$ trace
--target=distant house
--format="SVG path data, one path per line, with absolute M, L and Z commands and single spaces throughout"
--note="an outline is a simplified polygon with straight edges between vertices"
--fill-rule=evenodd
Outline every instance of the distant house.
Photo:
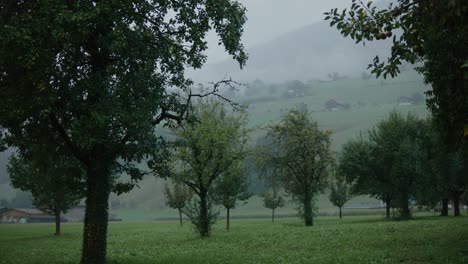
M 331 111 L 336 111 L 345 109 L 349 108 L 349 104 L 344 103 L 334 99 L 329 99 L 325 104 L 325 106 L 326 110 Z
M 408 105 L 415 105 L 419 104 L 424 103 L 424 96 L 423 96 L 419 93 L 413 93 L 410 97 L 406 96 L 400 96 L 398 100 L 399 105 L 403 106 Z
M 51 222 L 55 222 L 55 216 L 45 213 L 39 209 L 33 208 L 8 208 L 10 209 L 3 210 L 0 214 L 0 222 L 5 223 L 34 223 Z M 66 221 L 64 218 L 62 221 Z
M 405 96 L 401 96 L 400 98 L 399 96 L 398 102 L 400 106 L 413 105 L 414 103 L 413 99 L 410 97 Z

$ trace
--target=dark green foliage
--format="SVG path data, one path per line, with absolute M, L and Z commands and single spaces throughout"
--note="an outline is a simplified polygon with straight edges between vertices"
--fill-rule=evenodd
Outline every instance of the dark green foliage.
M 12 186 L 21 190 L 31 192 L 33 199 L 33 205 L 38 208 L 48 213 L 54 214 L 56 219 L 56 229 L 55 236 L 61 236 L 60 223 L 60 216 L 61 212 L 66 213 L 68 209 L 78 204 L 84 195 L 83 172 L 78 162 L 65 156 L 57 155 L 51 155 L 51 153 L 46 151 L 41 151 L 40 153 L 36 153 L 32 156 L 18 155 L 11 155 L 8 167 L 8 172 L 10 176 Z
M 167 200 L 166 203 L 168 206 L 174 209 L 177 209 L 179 213 L 179 219 L 181 227 L 183 223 L 182 216 L 182 211 L 183 209 L 190 200 L 192 198 L 193 194 L 187 186 L 180 182 L 176 182 L 174 183 L 173 183 L 171 188 L 168 184 L 165 184 L 164 189 L 164 194 Z
M 387 205 L 387 217 L 390 216 L 390 205 L 394 205 L 400 209 L 399 217 L 404 219 L 411 218 L 409 202 L 417 192 L 418 188 L 428 183 L 427 176 L 424 170 L 427 162 L 424 158 L 424 147 L 427 143 L 427 134 L 430 130 L 424 121 L 410 114 L 405 117 L 393 111 L 387 118 L 379 122 L 375 128 L 370 131 L 367 138 L 362 136 L 355 140 L 351 140 L 344 145 L 340 158 L 339 171 L 352 186 L 352 192 L 359 194 L 369 194 L 383 200 Z
M 135 165 L 145 160 L 151 160 L 155 168 L 164 161 L 165 155 L 160 154 L 162 146 L 155 127 L 170 120 L 182 121 L 190 101 L 182 97 L 180 91 L 187 91 L 192 82 L 185 76 L 185 68 L 200 68 L 206 60 L 204 52 L 207 48 L 205 38 L 208 31 L 213 30 L 229 54 L 243 66 L 247 58 L 240 40 L 246 19 L 244 7 L 234 0 L 208 1 L 143 1 L 53 1 L 0 1 L 0 111 L 0 128 L 8 144 L 15 146 L 29 140 L 35 140 L 38 130 L 59 136 L 58 145 L 65 144 L 73 157 L 80 161 L 86 173 L 86 210 L 83 240 L 82 263 L 105 263 L 108 208 L 108 200 L 113 184 L 112 175 L 116 172 L 127 172 L 131 177 L 131 181 L 117 186 L 116 191 L 129 191 L 144 174 L 139 173 Z
M 381 62 L 378 56 L 369 66 L 377 77 L 381 75 L 385 77 L 389 74 L 393 77 L 399 73 L 402 63 L 407 62 L 412 64 L 419 63 L 418 71 L 424 75 L 426 82 L 432 86 L 432 90 L 428 92 L 427 104 L 431 110 L 440 130 L 444 135 L 444 140 L 451 145 L 459 145 L 464 141 L 463 128 L 468 119 L 468 96 L 466 92 L 468 88 L 468 71 L 466 71 L 466 63 L 468 59 L 468 53 L 465 52 L 468 41 L 468 19 L 468 2 L 464 0 L 419 1 L 407 0 L 399 0 L 390 4 L 387 8 L 379 9 L 371 2 L 365 4 L 361 1 L 352 0 L 351 9 L 339 11 L 335 9 L 325 13 L 325 20 L 331 20 L 330 26 L 336 26 L 343 36 L 349 36 L 359 42 L 371 41 L 392 38 L 393 43 L 390 56 L 386 62 Z

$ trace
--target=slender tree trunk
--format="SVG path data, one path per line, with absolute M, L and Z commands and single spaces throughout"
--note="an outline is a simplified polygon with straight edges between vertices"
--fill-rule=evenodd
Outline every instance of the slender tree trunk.
M 449 200 L 447 198 L 443 198 L 442 201 L 441 215 L 439 216 L 448 216 L 448 204 Z
M 454 216 L 461 216 L 460 209 L 460 196 L 459 192 L 454 192 L 453 195 L 453 208 Z
M 310 193 L 308 192 L 306 192 L 304 196 L 305 197 L 304 202 L 304 210 L 305 226 L 313 226 L 313 219 L 312 202 L 312 198 Z
M 226 226 L 226 230 L 229 230 L 230 224 L 230 210 L 231 209 L 227 208 L 227 214 L 226 221 L 227 219 Z
M 55 208 L 55 236 L 60 236 L 61 234 L 61 223 L 60 214 L 61 216 L 60 208 Z
M 275 214 L 275 210 L 273 207 L 272 212 L 272 224 L 274 222 Z
M 181 208 L 178 208 L 179 214 L 180 226 L 184 225 L 183 224 L 182 216 L 182 212 Z
M 388 199 L 385 199 L 386 207 L 386 218 L 389 219 L 390 219 L 390 199 L 386 198 Z
M 207 191 L 205 190 L 200 190 L 200 211 L 199 228 L 198 226 L 199 232 L 201 237 L 208 237 L 209 235 L 209 229 L 208 210 Z
M 342 219 L 342 207 L 339 207 L 339 218 Z
M 107 226 L 108 222 L 108 201 L 111 187 L 110 183 L 111 179 L 111 166 L 107 164 L 100 159 L 96 158 L 100 162 L 91 165 L 87 172 L 87 188 L 86 207 L 84 223 L 83 245 L 81 263 L 84 264 L 99 264 L 106 263 Z

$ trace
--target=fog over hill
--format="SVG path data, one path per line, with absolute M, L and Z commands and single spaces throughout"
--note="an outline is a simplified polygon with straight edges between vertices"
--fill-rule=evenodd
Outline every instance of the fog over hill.
M 300 80 L 305 81 L 313 79 L 327 79 L 328 74 L 336 72 L 342 75 L 358 75 L 365 71 L 368 65 L 376 55 L 380 55 L 383 59 L 389 54 L 391 41 L 377 41 L 370 43 L 356 45 L 354 41 L 349 38 L 344 38 L 335 28 L 331 28 L 327 21 L 315 23 L 280 36 L 274 40 L 248 49 L 249 59 L 244 69 L 240 70 L 238 64 L 232 60 L 227 60 L 220 62 L 206 65 L 203 69 L 192 73 L 196 82 L 216 81 L 225 77 L 230 77 L 237 81 L 248 82 L 258 79 L 268 82 L 277 82 L 287 80 Z

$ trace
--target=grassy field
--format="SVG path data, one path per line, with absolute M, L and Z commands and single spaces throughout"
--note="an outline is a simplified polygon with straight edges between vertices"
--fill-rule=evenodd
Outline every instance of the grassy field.
M 387 221 L 379 217 L 348 217 L 341 220 L 334 218 L 319 218 L 313 227 L 304 227 L 299 219 L 278 219 L 274 224 L 266 220 L 232 220 L 230 231 L 224 230 L 224 221 L 216 225 L 211 238 L 201 240 L 195 235 L 192 228 L 187 224 L 180 228 L 176 222 L 128 223 L 113 223 L 109 224 L 108 243 L 108 257 L 111 263 L 455 263 L 468 263 L 468 217 L 448 218 L 421 216 L 409 221 Z M 53 237 L 53 224 L 28 224 L 26 225 L 0 225 L 0 263 L 10 264 L 17 263 L 79 263 L 82 224 L 63 224 L 63 237 L 57 238 Z

